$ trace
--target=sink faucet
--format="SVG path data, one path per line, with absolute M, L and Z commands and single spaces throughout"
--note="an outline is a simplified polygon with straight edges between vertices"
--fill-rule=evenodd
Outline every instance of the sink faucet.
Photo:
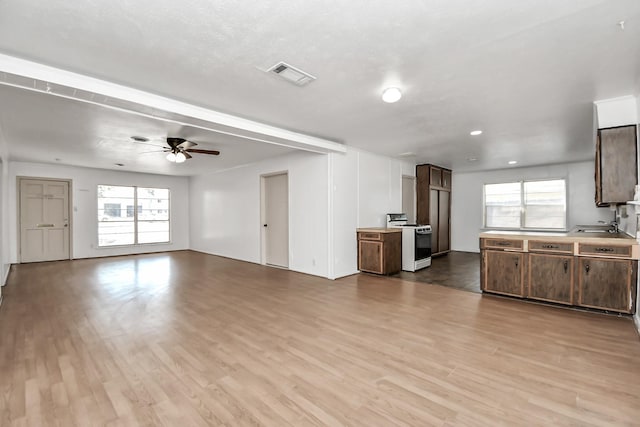
M 610 224 L 612 228 L 612 229 L 609 230 L 610 233 L 619 233 L 619 224 L 616 220 L 612 220 Z

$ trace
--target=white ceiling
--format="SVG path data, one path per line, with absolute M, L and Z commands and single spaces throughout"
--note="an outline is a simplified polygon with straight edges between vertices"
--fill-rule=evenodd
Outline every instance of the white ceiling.
M 508 160 L 519 160 L 519 166 L 593 159 L 593 101 L 640 92 L 640 0 L 481 0 L 401 1 L 367 0 L 304 2 L 266 0 L 257 2 L 194 0 L 85 1 L 81 3 L 56 0 L 5 0 L 0 2 L 0 51 L 9 54 L 289 129 L 391 156 L 407 152 L 417 153 L 411 160 L 438 163 L 458 171 L 503 168 Z M 18 94 L 16 89 L 2 88 L 1 123 L 15 158 L 43 161 L 37 148 L 47 147 L 48 155 L 84 161 L 77 147 L 95 160 L 120 151 L 130 159 L 123 146 L 98 142 L 148 130 L 152 136 L 177 131 L 166 124 L 120 114 L 39 94 Z M 296 87 L 262 71 L 282 60 L 319 77 L 306 87 Z M 235 140 L 238 157 L 279 154 L 280 148 Z M 397 104 L 382 104 L 379 93 L 387 85 L 400 85 L 405 95 Z M 165 163 L 157 167 L 138 155 L 134 160 L 141 171 L 173 173 Z M 218 149 L 222 141 L 209 134 L 196 137 L 213 142 L 208 148 Z M 78 114 L 87 122 L 77 131 L 68 131 Z M 9 108 L 4 101 L 6 93 L 18 100 L 20 108 Z M 468 136 L 476 128 L 485 131 L 480 137 Z M 41 137 L 54 135 L 55 145 Z M 616 23 L 625 20 L 624 32 Z
M 194 175 L 228 168 L 291 152 L 291 148 L 257 142 L 161 120 L 146 117 L 105 107 L 7 86 L 0 85 L 0 98 L 6 108 L 2 108 L 3 132 L 9 146 L 11 160 L 63 164 L 105 169 L 118 169 L 140 172 L 173 175 Z M 198 144 L 195 148 L 220 151 L 220 156 L 193 153 L 193 158 L 182 164 L 171 163 L 165 159 L 166 153 L 162 152 L 167 136 L 182 137 Z M 142 144 L 130 140 L 132 135 L 143 135 L 151 140 Z

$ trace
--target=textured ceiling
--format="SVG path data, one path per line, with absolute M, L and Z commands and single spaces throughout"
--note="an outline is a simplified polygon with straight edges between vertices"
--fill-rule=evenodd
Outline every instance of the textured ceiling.
M 10 54 L 312 135 L 316 135 L 389 156 L 414 151 L 414 161 L 439 163 L 459 171 L 506 167 L 507 160 L 517 159 L 520 165 L 544 164 L 593 158 L 593 100 L 640 93 L 640 0 L 527 0 L 438 1 L 410 0 L 392 3 L 384 0 L 321 1 L 272 1 L 250 2 L 191 0 L 179 2 L 164 0 L 66 2 L 58 0 L 0 0 L 0 51 Z M 319 77 L 302 89 L 261 71 L 282 60 Z M 382 104 L 379 92 L 387 85 L 399 85 L 405 94 L 398 104 Z M 23 134 L 5 119 L 2 123 L 9 135 L 19 140 Z M 473 128 L 485 131 L 479 138 L 468 135 Z M 625 19 L 624 32 L 616 24 Z
M 3 108 L 2 112 L 4 135 L 8 143 L 12 160 L 48 163 L 56 163 L 104 169 L 117 169 L 148 173 L 189 176 L 234 167 L 291 152 L 291 149 L 269 144 L 252 142 L 247 140 L 174 123 L 149 118 L 99 106 L 11 87 L 0 85 L 0 99 L 10 108 Z M 182 164 L 171 163 L 165 159 L 166 155 L 163 151 L 164 140 L 167 136 L 182 137 L 198 143 L 197 149 L 219 150 L 221 154 L 217 156 L 193 153 L 193 158 Z M 143 135 L 151 139 L 147 144 L 135 143 L 129 137 L 134 135 Z

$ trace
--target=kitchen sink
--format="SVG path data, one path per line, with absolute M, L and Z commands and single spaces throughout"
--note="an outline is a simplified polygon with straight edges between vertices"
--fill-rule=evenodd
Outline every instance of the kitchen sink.
M 580 225 L 574 228 L 573 232 L 580 233 L 608 233 L 615 234 L 616 232 L 613 226 L 607 225 Z

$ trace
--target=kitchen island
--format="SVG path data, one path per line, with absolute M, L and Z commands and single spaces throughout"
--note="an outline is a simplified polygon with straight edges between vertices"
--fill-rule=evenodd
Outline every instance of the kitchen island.
M 356 229 L 358 246 L 358 270 L 370 273 L 388 275 L 397 273 L 401 270 L 402 262 L 401 254 L 402 248 L 402 230 L 399 228 L 387 228 L 371 227 L 369 228 L 360 228 Z
M 638 263 L 640 256 L 640 246 L 635 239 L 623 233 L 609 233 L 604 226 L 601 231 L 593 227 L 588 229 L 578 227 L 567 233 L 510 231 L 488 231 L 480 234 L 481 265 L 481 290 L 485 292 L 566 305 L 591 308 L 622 313 L 634 313 L 636 305 L 636 290 Z

